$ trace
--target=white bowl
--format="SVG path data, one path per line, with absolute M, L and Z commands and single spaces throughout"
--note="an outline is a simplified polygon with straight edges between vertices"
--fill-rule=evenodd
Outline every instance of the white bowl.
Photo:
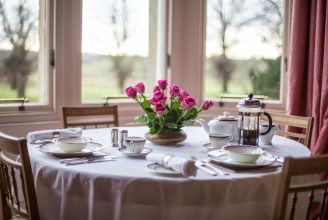
M 222 150 L 223 150 L 227 153 L 228 157 L 237 162 L 246 163 L 255 162 L 261 155 L 265 153 L 266 152 L 262 149 L 258 147 L 243 145 L 227 145 L 222 148 Z
M 62 151 L 67 152 L 77 152 L 81 151 L 90 143 L 92 139 L 90 138 L 82 137 L 78 137 L 76 138 L 56 138 L 52 139 L 52 142 L 56 144 Z

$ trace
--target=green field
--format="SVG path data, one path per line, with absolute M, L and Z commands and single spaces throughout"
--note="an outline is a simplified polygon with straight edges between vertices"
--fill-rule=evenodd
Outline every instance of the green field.
M 25 93 L 27 98 L 29 98 L 29 102 L 38 102 L 38 74 L 36 71 L 29 76 L 28 83 Z M 6 82 L 1 81 L 0 84 L 0 99 L 9 99 L 16 98 L 18 97 L 18 93 L 17 91 L 10 88 L 10 84 L 9 84 Z
M 111 61 L 109 56 L 88 54 L 83 54 L 82 75 L 82 101 L 97 100 L 101 100 L 101 96 L 108 94 L 113 95 L 121 93 L 118 83 L 117 75 L 113 69 Z M 252 66 L 257 65 L 255 66 L 261 65 L 261 61 L 255 60 L 246 60 L 242 61 L 236 61 L 236 68 L 228 84 L 228 94 L 238 94 L 240 95 L 252 92 L 252 84 L 247 72 Z M 214 98 L 219 94 L 223 93 L 222 88 L 222 82 L 219 76 L 216 75 L 209 63 L 206 66 L 205 87 L 205 98 Z M 140 82 L 146 83 L 147 65 L 147 58 L 141 57 L 131 57 L 134 61 L 134 69 L 131 76 L 126 81 L 124 87 L 133 86 Z M 29 76 L 26 92 L 26 97 L 29 98 L 30 102 L 38 102 L 38 74 L 35 72 Z M 6 99 L 7 98 L 17 98 L 17 91 L 10 89 L 9 85 L 5 82 L 0 82 L 0 98 Z M 150 88 L 146 86 L 146 90 L 151 91 L 153 86 L 152 84 Z

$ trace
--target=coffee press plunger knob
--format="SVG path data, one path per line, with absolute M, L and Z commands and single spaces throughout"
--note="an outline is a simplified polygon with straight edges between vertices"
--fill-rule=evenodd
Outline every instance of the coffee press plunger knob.
M 253 97 L 253 94 L 251 93 L 248 94 L 249 99 L 250 101 Z

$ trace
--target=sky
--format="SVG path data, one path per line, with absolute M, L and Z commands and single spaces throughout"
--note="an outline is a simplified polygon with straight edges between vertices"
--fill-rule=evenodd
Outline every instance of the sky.
M 27 0 L 26 5 L 26 6 L 31 12 L 30 16 L 30 20 L 35 20 L 34 27 L 30 33 L 29 38 L 29 42 L 28 40 L 27 45 L 31 50 L 36 51 L 40 50 L 39 49 L 38 30 L 37 28 L 38 26 L 39 0 Z M 15 10 L 18 4 L 19 0 L 4 0 L 2 1 L 4 4 L 6 13 L 9 21 L 11 22 L 12 28 L 14 27 L 13 23 L 17 21 L 17 10 Z M 6 40 L 4 35 L 2 21 L 2 17 L 0 20 L 0 49 L 9 50 L 12 48 L 12 47 L 8 40 Z
M 117 49 L 113 35 L 113 31 L 109 14 L 110 10 L 110 6 L 113 1 L 118 7 L 118 11 L 122 11 L 120 5 L 121 0 L 83 0 L 82 33 L 82 53 L 111 54 L 117 54 Z M 227 55 L 234 59 L 248 59 L 252 57 L 257 58 L 274 58 L 280 55 L 281 53 L 274 44 L 266 43 L 262 42 L 261 33 L 269 31 L 265 27 L 257 25 L 244 27 L 237 32 L 234 28 L 230 28 L 227 33 L 227 37 L 237 42 L 228 50 Z M 127 0 L 128 6 L 128 32 L 129 36 L 125 44 L 127 54 L 132 55 L 148 56 L 149 8 L 149 0 Z M 207 32 L 206 53 L 207 57 L 220 54 L 220 50 L 218 36 L 215 30 L 217 22 L 214 18 L 213 10 L 211 10 L 211 5 L 214 0 L 208 0 L 207 15 Z M 7 0 L 5 3 L 9 16 L 9 20 L 13 20 L 15 17 L 13 13 L 13 6 L 17 4 L 18 0 Z M 31 49 L 37 52 L 39 48 L 37 36 L 37 30 L 35 28 L 33 38 L 28 42 Z M 33 12 L 34 16 L 37 16 L 38 10 L 38 0 L 28 0 L 27 5 Z M 3 39 L 3 31 L 0 29 L 0 36 L 2 36 L 0 44 L 0 49 L 11 49 L 9 42 Z M 251 7 L 259 0 L 248 0 L 247 3 Z M 36 28 L 38 24 L 36 21 Z
M 252 57 L 257 59 L 264 58 L 275 58 L 281 55 L 281 49 L 277 48 L 275 42 L 263 43 L 263 36 L 271 35 L 271 33 L 267 27 L 257 22 L 253 22 L 243 27 L 239 29 L 239 30 L 232 25 L 227 26 L 226 38 L 228 43 L 234 41 L 235 43 L 227 50 L 227 56 L 234 59 L 248 59 Z M 207 41 L 206 44 L 206 56 L 209 57 L 213 55 L 218 55 L 222 53 L 220 49 L 221 42 L 219 39 L 219 28 L 221 28 L 217 13 L 212 8 L 217 5 L 219 1 L 217 0 L 207 0 L 207 17 L 206 36 Z M 234 17 L 235 23 L 240 23 L 254 17 L 257 12 L 261 11 L 260 4 L 261 0 L 240 0 L 240 3 L 236 0 L 237 4 L 243 3 L 243 11 Z M 229 12 L 229 0 L 223 0 L 222 7 L 226 9 L 226 12 Z M 227 13 L 225 15 L 231 16 L 231 14 Z M 280 43 L 281 45 L 282 40 L 281 38 Z
M 121 15 L 122 9 L 120 0 L 96 0 L 98 1 L 90 0 L 84 0 L 83 3 L 82 40 L 82 52 L 85 53 L 112 54 L 117 54 L 117 49 L 113 35 L 113 31 L 110 18 L 110 9 L 111 3 L 115 3 L 118 8 L 119 15 Z M 136 54 L 143 56 L 148 56 L 148 48 L 149 16 L 149 0 L 128 0 L 128 32 L 129 36 L 127 39 L 125 46 L 127 49 L 127 53 L 131 55 Z M 120 22 L 121 18 L 117 21 Z

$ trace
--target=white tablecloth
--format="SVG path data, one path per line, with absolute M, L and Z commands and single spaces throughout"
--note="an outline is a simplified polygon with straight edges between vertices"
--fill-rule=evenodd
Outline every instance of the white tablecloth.
M 41 219 L 53 220 L 64 219 L 70 220 L 77 219 L 81 220 L 86 219 L 167 219 L 172 220 L 193 219 L 197 220 L 204 219 L 271 219 L 272 217 L 281 168 L 268 169 L 244 173 L 232 173 L 227 176 L 212 176 L 199 169 L 196 177 L 166 176 L 151 172 L 145 166 L 150 163 L 143 157 L 134 158 L 125 156 L 119 152 L 117 148 L 111 147 L 111 129 L 93 129 L 83 131 L 83 136 L 92 138 L 94 142 L 100 143 L 106 146 L 105 153 L 119 156 L 116 161 L 67 166 L 48 156 L 38 151 L 35 144 L 29 144 L 29 149 Z M 184 129 L 188 136 L 187 140 L 174 146 L 159 146 L 147 141 L 145 147 L 153 149 L 153 152 L 169 154 L 188 158 L 192 155 L 204 160 L 208 151 L 201 145 L 208 142 L 208 136 L 201 127 L 189 127 Z M 273 145 L 260 146 L 271 154 L 279 156 L 310 156 L 310 152 L 303 144 L 278 136 L 274 136 Z M 142 136 L 148 131 L 148 127 L 130 127 L 121 129 L 128 129 L 130 136 Z M 296 182 L 305 181 L 301 177 L 294 180 Z M 301 196 L 298 203 L 302 203 Z

